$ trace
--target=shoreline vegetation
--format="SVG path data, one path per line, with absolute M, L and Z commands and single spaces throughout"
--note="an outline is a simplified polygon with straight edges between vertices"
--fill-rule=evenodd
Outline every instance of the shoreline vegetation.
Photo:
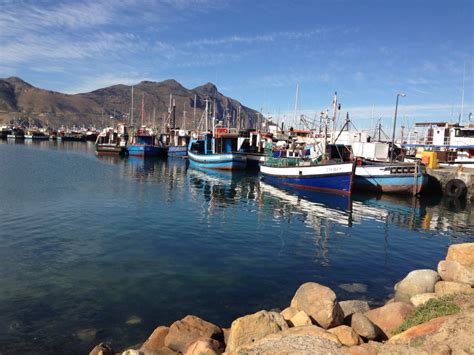
M 90 355 L 122 354 L 127 355 L 161 355 L 184 354 L 189 355 L 240 354 L 421 354 L 474 354 L 474 242 L 450 245 L 446 258 L 438 263 L 437 271 L 426 269 L 413 271 L 394 286 L 394 296 L 381 307 L 370 309 L 368 302 L 360 300 L 338 301 L 335 293 L 329 288 L 314 282 L 307 282 L 299 287 L 288 307 L 282 310 L 261 311 L 241 317 L 233 321 L 230 328 L 222 328 L 190 314 L 168 326 L 158 326 L 143 344 L 116 353 L 109 345 L 101 343 L 91 350 Z

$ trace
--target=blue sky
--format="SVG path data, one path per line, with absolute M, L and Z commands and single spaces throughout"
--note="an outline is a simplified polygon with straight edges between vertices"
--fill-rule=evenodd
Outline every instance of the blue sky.
M 119 83 L 132 84 L 145 80 L 161 81 L 173 77 L 189 89 L 213 81 L 220 91 L 265 114 L 287 119 L 294 115 L 296 84 L 300 86 L 299 111 L 313 118 L 315 113 L 330 107 L 333 93 L 337 90 L 342 107 L 342 116 L 348 111 L 357 127 L 372 127 L 374 119 L 383 118 L 388 129 L 393 116 L 396 94 L 403 91 L 407 96 L 400 100 L 399 113 L 400 124 L 410 126 L 414 121 L 439 120 L 456 121 L 460 115 L 463 77 L 465 72 L 464 118 L 473 110 L 473 30 L 473 0 L 328 1 L 324 0 L 263 1 L 231 0 L 141 0 L 43 1 L 0 0 L 0 77 L 18 76 L 38 87 L 68 93 L 84 92 Z

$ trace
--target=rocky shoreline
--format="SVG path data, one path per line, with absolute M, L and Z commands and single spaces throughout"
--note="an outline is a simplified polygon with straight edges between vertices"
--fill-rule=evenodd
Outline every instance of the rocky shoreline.
M 109 354 L 139 355 L 206 354 L 348 354 L 474 354 L 474 243 L 464 243 L 450 246 L 446 258 L 439 262 L 437 271 L 426 269 L 413 271 L 394 286 L 394 297 L 383 306 L 371 309 L 366 301 L 356 300 L 338 301 L 335 293 L 328 287 L 312 282 L 305 283 L 299 287 L 288 307 L 281 311 L 261 311 L 241 317 L 233 321 L 230 328 L 222 328 L 190 314 L 168 326 L 158 326 L 141 346 L 116 353 L 109 345 L 101 343 L 91 350 L 90 355 Z

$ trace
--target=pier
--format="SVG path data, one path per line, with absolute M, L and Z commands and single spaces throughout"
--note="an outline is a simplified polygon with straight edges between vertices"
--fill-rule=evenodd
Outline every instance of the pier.
M 465 192 L 462 192 L 460 197 L 464 198 L 465 195 L 468 200 L 474 200 L 474 168 L 467 168 L 463 166 L 455 166 L 451 167 L 443 167 L 432 169 L 427 168 L 427 171 L 433 181 L 432 185 L 435 185 L 442 190 L 443 194 L 453 198 L 456 193 L 455 189 L 459 188 Z

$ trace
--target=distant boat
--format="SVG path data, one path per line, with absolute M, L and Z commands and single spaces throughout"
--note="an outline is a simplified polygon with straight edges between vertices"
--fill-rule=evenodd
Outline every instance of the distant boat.
M 127 127 L 123 125 L 119 125 L 117 130 L 111 127 L 107 128 L 100 132 L 95 143 L 96 151 L 97 155 L 124 155 L 128 153 L 126 144 L 128 139 Z
M 160 135 L 159 142 L 162 146 L 166 148 L 168 157 L 183 157 L 187 155 L 189 140 L 190 142 L 190 136 L 187 131 L 182 130 L 178 129 L 172 129 L 167 132 Z
M 133 136 L 132 143 L 127 146 L 127 151 L 130 156 L 149 157 L 153 157 L 166 156 L 167 151 L 165 147 L 159 146 L 156 141 L 156 137 L 152 130 L 143 126 L 137 130 L 137 131 Z
M 8 135 L 7 133 L 7 138 L 10 139 L 24 139 L 24 133 L 23 129 L 22 129 L 18 127 L 14 127 Z
M 46 133 L 41 130 L 37 129 L 29 129 L 24 136 L 25 140 L 49 140 L 49 134 Z
M 214 136 L 210 132 L 203 135 L 202 139 L 191 139 L 188 148 L 188 154 L 190 166 L 202 168 L 222 170 L 242 170 L 246 168 L 247 164 L 247 159 L 245 155 L 236 151 L 237 135 L 224 133 L 221 132 Z

